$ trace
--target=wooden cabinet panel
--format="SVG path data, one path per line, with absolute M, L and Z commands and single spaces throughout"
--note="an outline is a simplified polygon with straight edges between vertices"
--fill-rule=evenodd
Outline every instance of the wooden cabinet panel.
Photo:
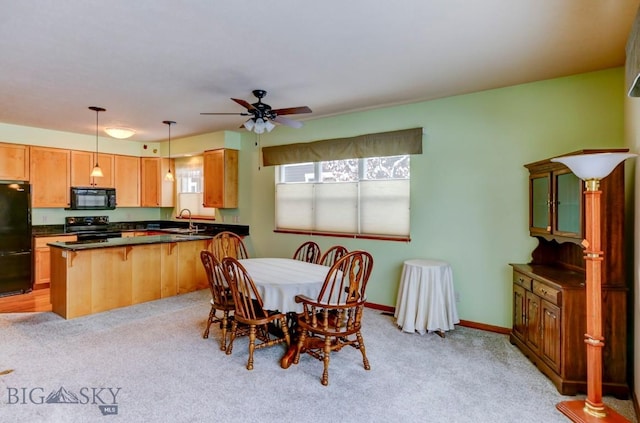
M 161 275 L 162 271 L 161 262 L 161 244 L 152 244 L 150 245 L 142 245 L 134 247 L 130 254 L 133 268 L 132 291 L 131 304 L 136 304 L 161 298 Z
M 91 262 L 91 271 L 83 276 L 86 283 L 91 285 L 92 298 L 91 305 L 91 313 L 95 313 L 121 307 L 132 305 L 132 263 L 130 251 L 132 247 L 120 247 L 118 248 L 109 248 L 81 251 L 77 252 L 78 257 L 86 255 Z
M 203 201 L 205 207 L 224 208 L 238 208 L 238 151 L 229 149 L 213 150 L 205 151 L 203 157 L 204 187 Z
M 141 191 L 141 197 L 140 201 L 142 207 L 174 207 L 175 203 L 175 182 L 165 181 L 164 176 L 170 167 L 173 174 L 175 173 L 174 161 L 166 158 L 148 158 L 142 157 L 140 165 L 141 169 L 140 173 Z
M 539 350 L 541 341 L 541 323 L 540 298 L 528 291 L 525 293 L 526 315 L 527 328 L 526 333 L 526 342 L 529 347 L 534 353 L 539 354 Z
M 29 146 L 24 145 L 0 143 L 0 180 L 21 181 L 29 181 Z
M 83 151 L 79 151 L 71 150 L 71 177 L 70 175 L 71 186 L 88 187 L 105 187 L 112 188 L 114 185 L 114 156 L 110 154 L 99 153 L 97 156 L 99 165 L 103 172 L 104 177 L 92 178 L 90 175 L 94 167 L 96 154 L 91 152 Z
M 32 207 L 64 208 L 69 206 L 70 170 L 70 150 L 30 146 L 30 180 L 32 192 Z
M 522 342 L 526 342 L 526 326 L 525 293 L 525 289 L 521 286 L 514 284 L 513 289 L 513 335 L 519 338 Z
M 140 158 L 131 156 L 115 155 L 114 160 L 114 186 L 116 191 L 117 207 L 140 207 Z
M 177 295 L 178 293 L 177 273 L 178 265 L 178 260 L 177 243 L 166 243 L 161 245 L 161 266 L 162 270 L 161 279 L 161 298 L 164 298 Z
M 541 327 L 542 341 L 540 347 L 540 354 L 545 361 L 551 366 L 554 371 L 560 372 L 560 366 L 561 360 L 560 358 L 562 333 L 561 332 L 561 325 L 560 308 L 542 299 L 540 308 L 541 316 Z
M 78 238 L 74 235 L 65 235 L 63 236 L 41 237 L 34 238 L 33 248 L 34 252 L 34 289 L 45 288 L 49 286 L 50 280 L 50 247 L 46 244 L 53 242 L 75 241 Z
M 210 250 L 211 244 L 211 240 L 198 240 L 200 241 L 182 242 L 178 244 L 177 277 L 178 293 L 181 294 L 208 287 L 208 283 L 204 267 L 200 259 L 200 252 L 205 249 Z

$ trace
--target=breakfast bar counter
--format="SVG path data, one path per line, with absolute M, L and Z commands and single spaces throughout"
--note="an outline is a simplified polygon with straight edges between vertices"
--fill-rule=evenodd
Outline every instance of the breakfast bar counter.
M 123 238 L 111 238 L 104 240 L 80 242 L 76 241 L 48 243 L 51 250 L 51 279 L 50 288 L 52 311 L 68 319 L 177 295 L 208 287 L 206 275 L 199 258 L 200 250 L 211 250 L 211 236 L 191 234 L 169 234 Z

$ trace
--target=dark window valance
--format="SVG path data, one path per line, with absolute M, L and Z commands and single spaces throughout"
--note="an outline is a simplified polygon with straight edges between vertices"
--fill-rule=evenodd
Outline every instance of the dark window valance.
M 340 138 L 303 143 L 274 146 L 262 148 L 264 166 L 312 162 L 358 158 L 392 156 L 406 154 L 422 154 L 422 128 L 409 129 L 380 133 L 369 134 L 346 138 Z

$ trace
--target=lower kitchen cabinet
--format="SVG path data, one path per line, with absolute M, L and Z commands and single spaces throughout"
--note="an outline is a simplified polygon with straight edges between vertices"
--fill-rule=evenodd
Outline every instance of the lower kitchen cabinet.
M 166 241 L 151 243 L 132 243 L 128 245 L 100 248 L 77 249 L 55 246 L 51 247 L 51 295 L 52 311 L 67 319 L 177 295 L 208 287 L 206 274 L 200 260 L 200 250 L 211 248 L 211 239 L 200 239 L 186 240 L 182 239 L 178 242 Z
M 200 240 L 196 241 L 179 243 L 177 247 L 177 282 L 178 294 L 189 292 L 196 290 L 207 288 L 208 284 L 206 273 L 200 258 L 200 252 L 203 250 L 211 250 L 211 240 Z
M 34 256 L 34 289 L 49 288 L 50 278 L 50 247 L 46 244 L 53 242 L 75 241 L 78 238 L 74 235 L 65 235 L 63 236 L 41 237 L 34 238 L 33 246 Z

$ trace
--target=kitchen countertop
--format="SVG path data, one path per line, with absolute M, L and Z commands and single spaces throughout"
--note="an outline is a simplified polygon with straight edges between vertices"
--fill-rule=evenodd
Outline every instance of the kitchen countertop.
M 167 221 L 148 221 L 126 222 L 114 222 L 109 224 L 108 229 L 110 231 L 132 232 L 135 231 L 162 231 L 166 229 L 177 228 L 181 228 L 185 229 L 189 226 L 187 222 L 165 220 Z M 226 224 L 208 223 L 195 222 L 193 223 L 203 230 L 198 235 L 214 235 L 222 231 L 230 231 L 242 236 L 249 236 L 249 225 Z M 73 232 L 65 232 L 64 224 L 56 225 L 32 225 L 32 236 L 37 237 L 41 237 L 65 235 L 73 235 L 77 233 Z
M 161 243 L 165 243 L 186 242 L 190 241 L 211 239 L 213 236 L 198 234 L 168 234 L 166 235 L 155 235 L 135 237 L 113 238 L 109 238 L 101 240 L 75 241 L 59 242 L 48 243 L 47 245 L 72 251 L 76 251 L 115 247 L 156 244 Z

